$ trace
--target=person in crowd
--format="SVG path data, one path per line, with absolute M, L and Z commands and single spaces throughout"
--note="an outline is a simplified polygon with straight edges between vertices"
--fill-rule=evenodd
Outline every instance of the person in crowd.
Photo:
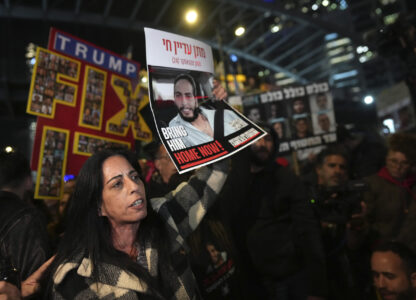
M 399 242 L 387 242 L 377 246 L 374 250 L 371 257 L 371 269 L 373 276 L 373 282 L 378 294 L 380 295 L 383 300 L 416 300 L 416 256 L 414 252 L 405 245 Z
M 206 212 L 216 198 L 227 176 L 228 162 L 224 161 L 197 170 L 195 174 L 189 181 L 163 197 L 148 199 L 143 182 L 140 176 L 140 168 L 135 154 L 126 150 L 118 149 L 106 149 L 93 155 L 85 162 L 78 175 L 74 192 L 68 204 L 67 216 L 71 223 L 66 229 L 54 260 L 44 276 L 43 289 L 46 297 L 54 299 L 100 298 L 121 299 L 198 299 L 199 291 L 187 260 L 185 239 L 198 225 Z
M 414 233 L 416 228 L 416 176 L 411 171 L 411 167 L 416 158 L 416 136 L 408 133 L 397 133 L 390 136 L 388 140 L 388 152 L 385 161 L 385 166 L 379 170 L 376 174 L 370 176 L 365 179 L 369 186 L 369 190 L 364 193 L 364 200 L 367 205 L 367 220 L 369 224 L 369 237 L 374 244 L 384 240 L 397 239 L 405 243 L 415 251 L 416 249 L 416 237 Z
M 354 275 L 359 272 L 360 277 L 369 280 L 369 275 L 359 271 L 359 263 L 352 265 L 350 254 L 361 246 L 364 233 L 364 220 L 365 206 L 363 211 L 361 200 L 361 194 L 364 184 L 360 182 L 350 186 L 348 171 L 348 154 L 343 147 L 336 145 L 322 150 L 316 158 L 315 172 L 302 177 L 308 187 L 311 204 L 320 222 L 326 257 L 329 288 L 329 299 L 335 300 L 359 299 L 359 294 L 365 289 L 365 285 L 357 285 L 365 282 L 358 282 Z M 368 262 L 363 255 L 360 261 L 364 266 Z M 359 253 L 366 254 L 359 249 Z
M 316 161 L 316 165 L 317 183 L 319 187 L 324 188 L 331 188 L 343 185 L 347 182 L 348 178 L 348 155 L 346 151 L 340 147 L 334 146 L 328 148 L 324 150 L 319 153 Z
M 368 126 L 364 127 L 356 126 L 355 128 L 347 129 L 343 124 L 338 124 L 336 129 L 337 139 L 338 143 L 343 145 L 349 153 L 350 159 L 350 173 L 352 179 L 360 179 L 372 175 L 380 170 L 380 168 L 384 166 L 386 153 L 386 147 L 384 138 L 380 136 L 377 129 Z
M 187 242 L 190 246 L 190 254 L 191 268 L 196 277 L 197 282 L 204 299 L 211 299 L 216 300 L 233 298 L 237 299 L 242 299 L 240 289 L 240 280 L 238 266 L 236 266 L 236 252 L 232 243 L 228 229 L 224 225 L 218 212 L 220 203 L 216 203 L 215 208 L 211 207 L 207 214 L 194 232 L 188 237 Z M 187 181 L 192 173 L 178 174 L 175 167 L 168 154 L 164 146 L 157 140 L 147 145 L 146 150 L 154 162 L 156 172 L 154 172 L 147 186 L 147 193 L 149 198 L 161 197 L 173 190 L 180 184 Z M 213 244 L 226 250 L 227 256 L 224 260 L 219 260 L 215 263 L 221 268 L 215 268 L 211 267 L 211 260 L 206 260 L 206 252 L 214 253 Z M 208 243 L 210 247 L 203 243 Z M 216 259 L 213 255 L 211 259 Z
M 151 143 L 147 145 L 146 149 L 145 149 L 148 153 L 154 164 L 155 170 L 152 175 L 148 183 L 148 197 L 152 198 L 157 197 L 163 196 L 176 188 L 179 184 L 188 180 L 190 176 L 191 172 L 183 174 L 179 174 L 176 169 L 176 168 L 168 154 L 167 150 L 164 146 L 159 140 L 156 140 Z
M 274 156 L 277 145 L 277 138 L 272 128 L 261 125 L 269 133 L 250 147 L 248 165 L 246 171 L 240 172 L 239 180 L 236 185 L 226 187 L 234 191 L 233 210 L 234 215 L 230 217 L 233 235 L 247 273 L 251 276 L 251 284 L 259 280 L 262 284 L 255 291 L 260 299 L 324 299 L 327 292 L 326 285 L 325 265 L 323 247 L 319 229 L 319 225 L 308 202 L 306 190 L 298 178 L 286 168 L 279 165 L 274 161 Z M 264 290 L 268 293 L 263 298 L 257 294 Z
M 33 189 L 33 183 L 31 175 L 31 170 L 28 162 L 22 153 L 15 151 L 9 153 L 4 151 L 0 153 L 0 257 L 9 259 L 11 263 L 18 271 L 21 280 L 24 280 L 42 265 L 50 256 L 50 251 L 46 225 L 42 223 L 35 207 L 23 200 L 25 195 Z
M 179 74 L 174 81 L 174 100 L 178 113 L 169 123 L 169 127 L 174 127 L 181 126 L 186 130 L 187 136 L 180 138 L 188 148 L 189 147 L 209 142 L 215 139 L 223 137 L 233 133 L 238 130 L 247 125 L 243 120 L 232 111 L 227 109 L 219 109 L 215 110 L 206 108 L 198 104 L 197 90 L 195 81 L 193 77 L 187 74 Z M 220 86 L 218 82 L 214 80 L 213 96 L 217 99 L 225 99 L 227 95 L 224 89 Z M 218 129 L 222 127 L 222 130 Z
M 255 75 L 250 75 L 247 80 L 247 84 L 244 89 L 245 93 L 247 94 L 260 93 L 261 91 L 260 87 L 259 89 L 258 77 Z

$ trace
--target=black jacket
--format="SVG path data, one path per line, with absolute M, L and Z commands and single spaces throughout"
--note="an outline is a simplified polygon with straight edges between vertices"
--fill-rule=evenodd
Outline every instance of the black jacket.
M 9 257 L 14 266 L 19 270 L 22 281 L 24 280 L 42 265 L 50 255 L 49 250 L 48 238 L 45 224 L 42 224 L 35 208 L 21 200 L 18 196 L 10 192 L 0 191 L 0 255 L 4 257 Z
M 309 285 L 308 295 L 323 296 L 327 293 L 325 260 L 323 247 L 320 232 L 319 224 L 308 202 L 307 191 L 298 177 L 287 169 L 273 162 L 260 172 L 252 175 L 248 197 L 259 204 L 259 209 L 255 220 L 248 233 L 247 241 L 250 254 L 255 268 L 267 278 L 279 280 L 292 276 L 302 270 L 306 271 Z

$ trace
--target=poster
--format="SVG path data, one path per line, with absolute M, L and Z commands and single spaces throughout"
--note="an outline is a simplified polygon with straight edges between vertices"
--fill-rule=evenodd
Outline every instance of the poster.
M 389 133 L 414 130 L 416 126 L 416 116 L 410 92 L 406 83 L 403 81 L 384 89 L 377 95 L 376 107 L 378 117 L 382 124 L 387 127 Z
M 243 111 L 246 116 L 253 121 L 266 123 L 270 125 L 279 139 L 279 145 L 278 154 L 282 153 L 320 146 L 336 142 L 336 123 L 333 105 L 332 95 L 330 92 L 328 83 L 325 82 L 321 83 L 315 83 L 304 86 L 291 86 L 269 92 L 242 96 Z
M 61 31 L 51 28 L 48 49 L 38 47 L 27 104 L 27 113 L 37 116 L 37 125 L 31 163 L 33 170 L 37 170 L 37 178 L 35 188 L 35 198 L 50 199 L 59 199 L 63 192 L 63 176 L 69 174 L 77 175 L 84 161 L 95 152 L 105 148 L 115 146 L 133 149 L 135 140 L 151 141 L 152 133 L 140 113 L 148 103 L 148 90 L 139 84 L 140 64 Z
M 224 101 L 215 100 L 212 93 L 214 67 L 211 47 L 199 41 L 178 35 L 149 28 L 145 28 L 147 61 L 149 78 L 149 92 L 151 107 L 159 136 L 166 148 L 179 173 L 182 173 L 227 157 L 246 147 L 263 136 L 265 132 L 241 114 L 233 109 Z

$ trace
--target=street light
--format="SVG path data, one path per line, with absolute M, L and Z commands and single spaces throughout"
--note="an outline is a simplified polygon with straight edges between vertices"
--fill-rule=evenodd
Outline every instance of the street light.
M 185 17 L 186 22 L 190 24 L 194 24 L 197 20 L 198 18 L 198 14 L 196 10 L 192 9 L 191 9 L 186 12 Z
M 369 95 L 368 95 L 364 97 L 364 103 L 368 105 L 372 104 L 374 101 L 374 100 L 373 96 Z
M 6 146 L 4 150 L 6 151 L 4 152 L 10 153 L 14 151 L 12 150 L 14 150 L 12 146 Z
M 235 35 L 239 37 L 240 36 L 242 36 L 245 32 L 245 28 L 242 26 L 238 26 L 240 27 L 236 28 L 235 33 Z
M 272 33 L 275 33 L 279 31 L 280 29 L 279 25 L 273 25 L 270 30 L 271 30 Z

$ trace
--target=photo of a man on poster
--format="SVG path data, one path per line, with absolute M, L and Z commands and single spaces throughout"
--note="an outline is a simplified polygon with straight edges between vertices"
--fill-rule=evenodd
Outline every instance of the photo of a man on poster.
M 330 131 L 330 127 L 331 125 L 330 120 L 327 114 L 323 113 L 322 113 L 318 115 L 318 122 L 319 126 L 322 131 L 322 132 L 326 133 Z
M 273 122 L 271 122 L 271 125 L 276 134 L 280 141 L 281 140 L 285 140 L 287 139 L 289 135 L 287 123 L 287 120 L 283 119 L 284 118 L 279 118 L 277 119 L 273 119 Z
M 174 100 L 178 113 L 169 123 L 169 127 L 177 127 L 182 126 L 188 135 L 181 139 L 187 147 L 195 146 L 201 144 L 213 141 L 214 139 L 220 139 L 237 131 L 245 126 L 244 121 L 231 110 L 221 108 L 215 109 L 209 108 L 198 104 L 198 100 L 196 83 L 193 77 L 183 72 L 176 77 L 173 84 L 174 90 Z M 219 85 L 215 85 L 213 91 L 213 97 L 219 100 L 226 96 L 225 91 Z
M 296 139 L 300 139 L 312 136 L 312 133 L 310 129 L 310 122 L 308 118 L 304 117 L 299 117 L 301 118 L 296 118 L 294 121 L 294 130 L 295 128 L 294 134 L 295 132 L 294 138 Z
M 322 134 L 332 132 L 334 132 L 336 128 L 335 119 L 333 111 L 321 111 L 316 114 L 312 115 L 312 118 L 314 130 L 314 134 Z
M 292 103 L 292 114 L 294 115 L 307 113 L 308 111 L 307 106 L 304 99 L 298 98 L 299 99 L 294 99 Z
M 245 148 L 266 134 L 260 127 L 231 107 L 227 101 L 227 94 L 221 84 L 214 79 L 214 62 L 211 47 L 206 43 L 187 37 L 150 28 L 145 28 L 146 52 L 149 80 L 149 92 L 150 106 L 158 134 L 175 166 L 180 174 L 223 159 Z
M 260 108 L 256 106 L 250 108 L 247 114 L 247 116 L 251 121 L 256 122 L 260 122 L 262 119 Z
M 328 105 L 328 101 L 325 93 L 319 93 L 321 94 L 317 94 L 316 99 L 316 104 L 319 110 L 327 110 L 329 108 Z
M 332 96 L 330 93 L 318 93 L 318 94 L 310 96 L 310 105 L 312 113 L 314 113 L 332 110 L 333 109 L 333 105 Z

